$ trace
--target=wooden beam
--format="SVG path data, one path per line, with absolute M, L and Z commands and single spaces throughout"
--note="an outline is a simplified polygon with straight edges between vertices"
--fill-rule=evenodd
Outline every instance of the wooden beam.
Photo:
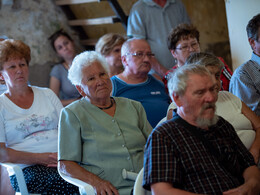
M 114 16 L 111 16 L 107 17 L 98 18 L 90 19 L 86 19 L 70 20 L 68 21 L 69 25 L 74 26 L 80 26 L 95 25 L 108 24 L 112 24 L 116 22 L 120 22 L 120 18 L 119 20 L 118 18 Z
M 75 4 L 90 3 L 95 2 L 99 2 L 102 0 L 56 0 L 56 5 L 70 5 Z

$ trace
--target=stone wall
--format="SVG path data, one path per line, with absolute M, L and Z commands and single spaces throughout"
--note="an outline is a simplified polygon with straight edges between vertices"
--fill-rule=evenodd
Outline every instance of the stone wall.
M 52 65 L 56 63 L 60 60 L 52 49 L 48 40 L 48 38 L 52 33 L 61 28 L 68 32 L 74 39 L 78 46 L 78 37 L 76 33 L 71 29 L 67 23 L 67 19 L 63 12 L 59 7 L 55 5 L 54 0 L 14 0 L 11 5 L 2 5 L 0 9 L 0 35 L 6 35 L 10 38 L 17 39 L 24 41 L 26 44 L 30 46 L 31 50 L 30 75 L 30 83 L 34 85 L 43 86 L 48 86 L 49 74 Z

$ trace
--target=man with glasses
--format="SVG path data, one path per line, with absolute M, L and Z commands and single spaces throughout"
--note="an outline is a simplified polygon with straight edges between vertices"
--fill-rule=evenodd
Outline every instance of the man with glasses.
M 240 66 L 235 70 L 234 74 L 231 79 L 230 86 L 230 92 L 238 97 L 250 108 L 256 113 L 256 115 L 260 116 L 260 14 L 255 15 L 249 22 L 246 28 L 247 32 L 248 38 L 249 43 L 253 51 L 251 59 Z
M 181 24 L 176 27 L 177 28 L 172 29 L 172 30 L 168 36 L 168 42 L 167 40 L 168 47 L 173 57 L 176 61 L 176 65 L 170 70 L 166 73 L 164 78 L 163 80 L 165 84 L 166 89 L 167 87 L 167 75 L 171 72 L 179 67 L 183 66 L 187 58 L 193 53 L 201 52 L 200 51 L 200 44 L 199 40 L 200 36 L 199 31 L 193 25 L 189 24 Z M 219 58 L 224 64 L 225 65 L 223 69 L 222 73 L 220 77 L 222 84 L 222 90 L 228 90 L 232 72 L 225 63 L 223 59 Z
M 153 128 L 160 120 L 165 117 L 169 103 L 170 99 L 165 90 L 163 83 L 153 77 L 152 75 L 148 74 L 151 69 L 151 64 L 155 60 L 155 56 L 152 52 L 147 40 L 134 38 L 128 40 L 122 45 L 121 52 L 121 57 L 124 68 L 123 72 L 111 78 L 113 86 L 112 95 L 115 96 L 125 97 L 131 99 L 141 102 L 146 112 L 148 120 Z

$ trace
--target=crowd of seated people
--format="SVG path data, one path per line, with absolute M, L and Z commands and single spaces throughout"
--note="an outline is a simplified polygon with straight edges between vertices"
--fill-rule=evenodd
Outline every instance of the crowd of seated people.
M 64 174 L 81 180 L 92 185 L 97 194 L 117 194 L 128 195 L 132 193 L 134 181 L 122 178 L 122 169 L 138 173 L 144 165 L 144 187 L 153 191 L 156 195 L 162 192 L 171 192 L 213 193 L 224 192 L 224 194 L 235 194 L 240 190 L 246 193 L 252 189 L 252 194 L 259 194 L 259 169 L 255 165 L 259 164 L 260 144 L 260 117 L 236 96 L 227 91 L 232 73 L 222 59 L 211 54 L 200 52 L 199 31 L 191 24 L 180 24 L 168 35 L 168 47 L 177 64 L 168 72 L 165 83 L 168 87 L 149 73 L 155 56 L 146 40 L 137 38 L 126 39 L 123 35 L 111 33 L 102 36 L 96 44 L 96 51 L 87 51 L 77 54 L 74 43 L 70 36 L 62 30 L 57 31 L 50 37 L 51 45 L 62 60 L 60 64 L 55 65 L 50 74 L 50 89 L 28 85 L 30 54 L 30 48 L 21 41 L 10 39 L 0 41 L 0 81 L 6 88 L 0 96 L 0 162 L 9 162 L 18 164 L 22 168 L 29 192 L 48 193 L 78 194 L 78 188 L 62 179 L 56 168 Z M 253 50 L 253 64 L 258 63 L 259 53 L 258 42 L 260 25 L 259 16 L 255 16 L 250 22 L 257 25 L 252 25 L 256 32 L 250 43 Z M 184 185 L 187 181 L 192 183 L 194 179 L 186 178 L 192 173 L 199 170 L 199 166 L 213 170 L 193 175 L 199 180 L 202 173 L 202 182 L 208 180 L 205 184 L 206 188 L 195 183 L 193 187 Z M 15 191 L 20 191 L 14 172 L 9 172 L 11 185 Z M 188 140 L 195 141 L 189 147 L 201 148 L 198 151 L 189 151 L 184 143 Z M 160 171 L 165 175 L 170 174 L 164 165 L 177 172 L 175 176 L 159 177 Z M 199 137 L 185 130 L 187 128 L 199 130 Z M 196 159 L 192 159 L 196 152 L 203 162 L 198 166 Z M 178 171 L 179 166 L 190 174 L 184 175 Z M 175 140 L 173 132 L 179 135 L 180 140 Z M 167 122 L 157 125 L 166 116 Z M 226 187 L 225 182 L 228 177 L 232 178 Z M 194 169 L 189 168 L 188 163 L 194 163 Z M 219 182 L 219 187 L 214 186 L 211 182 Z M 211 178 L 213 173 L 219 175 L 215 179 Z M 168 156 L 172 158 L 174 163 L 167 161 Z M 176 128 L 182 131 L 169 131 Z M 204 165 L 204 161 L 212 163 Z M 224 125 L 229 130 L 224 130 Z M 176 149 L 171 147 L 176 144 Z M 232 149 L 235 145 L 239 148 Z M 170 95 L 172 100 L 170 105 Z

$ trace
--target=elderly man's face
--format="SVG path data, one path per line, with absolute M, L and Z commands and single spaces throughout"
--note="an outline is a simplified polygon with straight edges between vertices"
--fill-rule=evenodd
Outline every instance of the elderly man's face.
M 142 40 L 135 40 L 131 42 L 130 51 L 126 54 L 128 55 L 123 56 L 122 59 L 126 69 L 133 74 L 148 74 L 148 73 L 151 69 L 151 60 L 152 56 L 151 55 L 152 53 L 149 45 L 146 41 Z M 140 55 L 143 54 L 145 55 Z
M 207 75 L 202 75 L 194 74 L 189 76 L 189 80 L 187 82 L 187 87 L 184 95 L 180 96 L 177 103 L 178 107 L 180 107 L 185 120 L 194 124 L 201 127 L 212 125 L 211 123 L 215 116 L 215 103 L 217 100 L 217 88 L 216 83 L 211 76 Z
M 90 66 L 83 68 L 82 73 L 83 73 L 83 77 L 81 86 L 76 86 L 83 97 L 87 96 L 90 100 L 91 102 L 95 102 L 105 98 L 110 97 L 110 94 L 112 89 L 112 85 L 109 77 L 107 73 L 103 67 L 99 62 L 93 62 Z

